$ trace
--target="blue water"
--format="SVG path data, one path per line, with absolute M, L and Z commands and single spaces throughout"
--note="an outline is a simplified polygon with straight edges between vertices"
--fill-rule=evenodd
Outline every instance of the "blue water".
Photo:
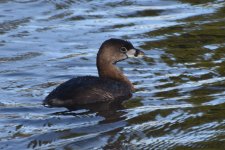
M 109 1 L 73 0 L 62 1 L 58 0 L 1 0 L 0 5 L 0 144 L 0 149 L 123 149 L 205 149 L 223 150 L 225 146 L 225 78 L 224 63 L 225 59 L 224 50 L 225 45 L 224 40 L 225 34 L 224 30 L 225 22 L 224 14 L 225 2 L 221 0 L 211 1 L 173 0 L 169 1 L 153 0 L 126 1 L 118 0 Z M 66 108 L 47 108 L 42 105 L 42 101 L 49 92 L 61 83 L 75 76 L 92 75 L 98 75 L 95 63 L 97 51 L 103 41 L 113 37 L 131 41 L 134 45 L 145 51 L 147 58 L 143 59 L 131 59 L 117 64 L 134 84 L 137 90 L 132 99 L 125 102 L 120 106 L 98 106 L 69 112 Z

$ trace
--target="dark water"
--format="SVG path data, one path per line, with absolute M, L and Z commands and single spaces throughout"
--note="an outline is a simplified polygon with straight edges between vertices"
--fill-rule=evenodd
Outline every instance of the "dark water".
M 156 150 L 173 149 L 179 150 L 188 149 L 225 150 L 225 6 L 225 2 L 221 0 L 166 0 L 162 1 L 158 0 L 123 1 L 119 0 L 110 1 L 74 0 L 0 0 L 0 123 L 0 149 L 69 149 L 115 149 L 134 150 L 141 149 L 148 150 L 152 149 Z M 143 49 L 148 57 L 142 60 L 131 59 L 119 64 L 121 68 L 135 85 L 138 90 L 130 100 L 124 102 L 122 106 L 100 106 L 73 111 L 68 111 L 63 108 L 46 108 L 41 105 L 43 99 L 54 87 L 66 80 L 79 75 L 97 75 L 95 60 L 96 53 L 101 43 L 110 37 L 122 38 L 131 41 L 134 45 Z

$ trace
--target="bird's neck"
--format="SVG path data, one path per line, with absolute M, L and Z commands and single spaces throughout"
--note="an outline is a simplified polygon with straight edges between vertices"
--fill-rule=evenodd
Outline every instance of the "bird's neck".
M 98 73 L 100 78 L 107 78 L 123 82 L 130 86 L 131 90 L 133 91 L 135 90 L 133 85 L 129 80 L 123 73 L 122 71 L 113 64 L 109 62 L 99 61 L 98 59 L 97 63 Z

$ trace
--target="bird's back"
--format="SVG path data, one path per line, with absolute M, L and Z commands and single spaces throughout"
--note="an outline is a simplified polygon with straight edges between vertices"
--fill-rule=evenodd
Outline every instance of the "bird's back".
M 65 107 L 72 106 L 88 104 L 102 102 L 107 102 L 123 100 L 129 99 L 132 95 L 131 90 L 129 86 L 123 82 L 118 81 L 105 78 L 101 78 L 92 76 L 82 76 L 84 77 L 79 77 L 73 78 L 63 83 L 54 90 L 48 95 L 44 101 L 44 104 L 52 106 L 61 106 Z

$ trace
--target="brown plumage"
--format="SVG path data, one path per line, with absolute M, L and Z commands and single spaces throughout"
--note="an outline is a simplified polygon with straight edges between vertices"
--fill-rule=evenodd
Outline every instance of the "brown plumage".
M 131 43 L 127 41 L 119 39 L 109 39 L 104 42 L 101 46 L 97 55 L 97 65 L 99 77 L 89 76 L 76 77 L 65 82 L 60 85 L 49 94 L 44 100 L 44 104 L 49 106 L 64 107 L 73 107 L 73 106 L 89 104 L 103 102 L 108 102 L 119 101 L 129 99 L 132 95 L 133 90 L 134 92 L 134 87 L 132 83 L 128 79 L 115 65 L 119 61 L 124 60 L 132 56 L 136 57 L 144 55 L 142 51 L 135 49 Z

